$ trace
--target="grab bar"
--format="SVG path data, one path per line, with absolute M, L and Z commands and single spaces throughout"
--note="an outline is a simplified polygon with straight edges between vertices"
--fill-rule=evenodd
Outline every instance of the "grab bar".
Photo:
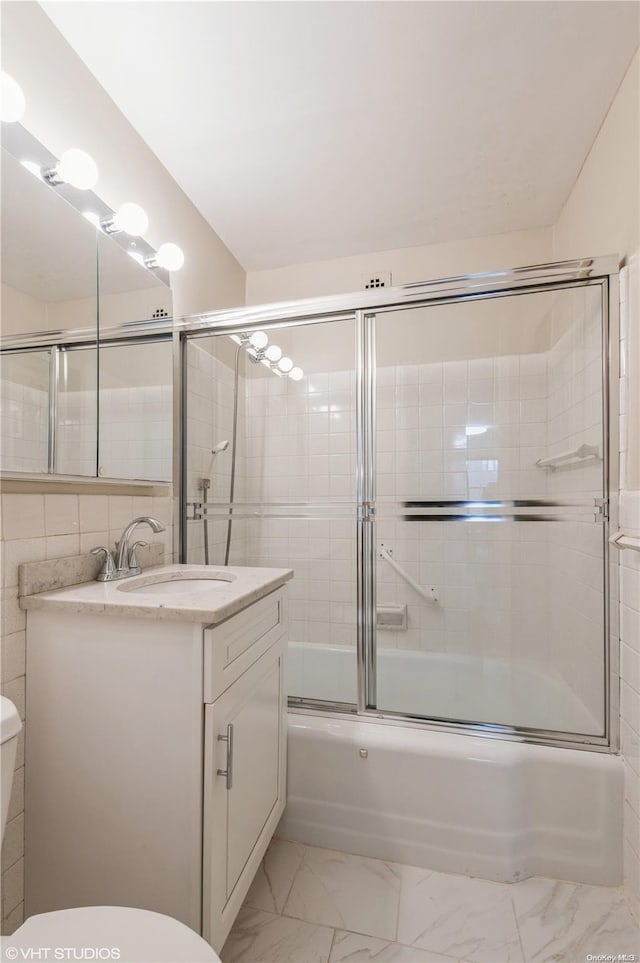
M 393 558 L 388 550 L 382 545 L 380 545 L 378 557 L 386 561 L 419 595 L 427 601 L 435 603 L 439 601 L 439 597 L 435 588 L 433 587 L 426 589 L 419 585 Z
M 627 535 L 623 531 L 619 531 L 609 538 L 610 543 L 620 549 L 628 549 L 640 552 L 640 538 Z
M 548 468 L 552 471 L 572 461 L 581 461 L 589 459 L 594 459 L 601 460 L 598 446 L 583 444 L 576 449 L 545 458 L 536 460 L 536 466 L 540 468 Z

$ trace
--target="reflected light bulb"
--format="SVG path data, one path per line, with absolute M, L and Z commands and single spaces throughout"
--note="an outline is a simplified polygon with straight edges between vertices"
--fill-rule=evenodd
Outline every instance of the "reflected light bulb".
M 141 236 L 147 229 L 149 223 L 147 215 L 143 208 L 138 204 L 131 202 L 125 202 L 120 206 L 113 219 L 114 226 L 117 231 L 122 231 L 134 237 Z
M 268 345 L 268 337 L 264 331 L 257 331 L 250 335 L 249 341 L 252 347 L 257 351 L 263 350 Z
M 265 353 L 266 357 L 270 362 L 275 363 L 279 361 L 282 356 L 282 350 L 278 345 L 272 344 L 267 348 Z
M 285 356 L 286 357 L 282 357 L 278 363 L 278 369 L 284 373 L 290 372 L 293 367 L 293 362 L 290 358 Z
M 24 95 L 18 83 L 8 74 L 3 71 L 1 75 L 0 100 L 0 114 L 2 122 L 16 122 L 23 116 L 25 109 L 26 103 Z
M 90 156 L 85 151 L 75 148 L 71 148 L 63 153 L 57 168 L 57 173 L 63 181 L 81 190 L 86 190 L 92 188 L 98 180 L 98 169 L 96 164 Z
M 304 373 L 302 368 L 296 366 L 292 368 L 292 369 L 289 373 L 289 378 L 295 381 L 298 381 L 302 379 Z
M 178 245 L 168 242 L 161 245 L 158 250 L 156 258 L 158 265 L 168 271 L 176 271 L 181 269 L 184 263 L 185 258 L 182 250 Z

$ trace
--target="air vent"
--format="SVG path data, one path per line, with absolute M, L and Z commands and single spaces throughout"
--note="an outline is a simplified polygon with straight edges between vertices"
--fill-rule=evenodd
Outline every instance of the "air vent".
M 152 318 L 155 319 L 165 318 L 169 317 L 168 311 L 164 308 L 160 307 L 155 309 L 152 315 Z
M 370 275 L 364 277 L 364 285 L 365 289 L 374 289 L 387 287 L 391 287 L 391 272 L 377 272 L 377 273 Z

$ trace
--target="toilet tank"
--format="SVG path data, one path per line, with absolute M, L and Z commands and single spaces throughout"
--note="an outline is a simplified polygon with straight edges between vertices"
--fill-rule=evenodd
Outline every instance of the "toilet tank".
M 22 726 L 18 712 L 14 704 L 7 698 L 0 695 L 0 759 L 1 765 L 0 800 L 1 812 L 0 837 L 3 839 L 13 780 L 18 737 Z

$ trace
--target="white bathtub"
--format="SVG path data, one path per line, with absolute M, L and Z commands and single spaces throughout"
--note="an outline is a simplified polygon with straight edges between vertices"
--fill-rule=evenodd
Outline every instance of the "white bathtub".
M 356 720 L 291 712 L 289 716 L 288 765 L 288 801 L 278 835 L 315 845 L 434 869 L 504 881 L 516 881 L 535 874 L 593 884 L 616 885 L 622 881 L 622 837 L 623 769 L 619 756 L 573 749 L 561 749 Z M 297 654 L 292 645 L 292 668 L 295 675 Z M 349 687 L 352 683 L 343 673 L 338 678 Z M 348 688 L 347 701 L 353 700 L 353 690 Z
M 383 710 L 421 716 L 545 729 L 560 732 L 599 735 L 602 731 L 603 705 L 586 707 L 562 678 L 540 670 L 540 665 L 511 663 L 501 659 L 433 652 L 421 652 L 380 648 L 377 657 L 377 704 Z M 357 702 L 356 657 L 354 648 L 348 646 L 289 642 L 288 692 L 290 696 L 350 703 Z

